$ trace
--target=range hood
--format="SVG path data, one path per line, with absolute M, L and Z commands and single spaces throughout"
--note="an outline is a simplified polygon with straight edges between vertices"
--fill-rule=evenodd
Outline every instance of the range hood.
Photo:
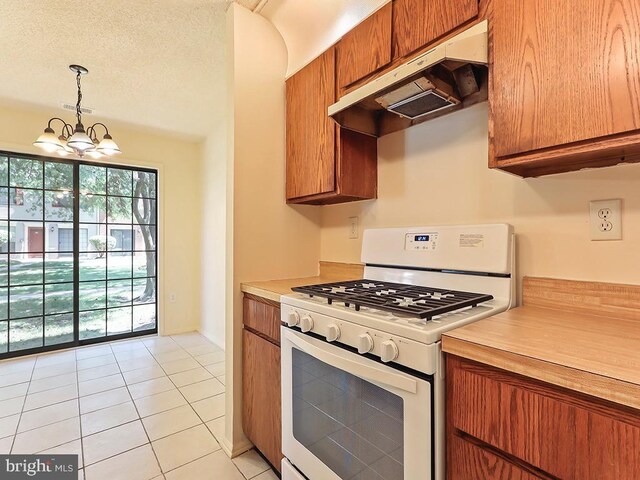
M 488 45 L 487 21 L 485 20 L 436 46 L 423 54 L 342 96 L 339 101 L 329 107 L 328 114 L 345 128 L 376 136 L 380 136 L 444 114 L 487 99 L 487 79 Z

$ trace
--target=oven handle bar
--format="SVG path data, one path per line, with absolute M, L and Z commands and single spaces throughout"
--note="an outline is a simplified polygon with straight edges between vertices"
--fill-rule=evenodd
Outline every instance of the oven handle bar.
M 417 393 L 417 381 L 408 377 L 403 375 L 377 369 L 332 353 L 322 348 L 317 347 L 303 337 L 295 333 L 291 332 L 293 334 L 287 336 L 290 341 L 297 347 L 304 352 L 330 365 L 345 371 L 361 378 L 408 392 L 413 394 Z

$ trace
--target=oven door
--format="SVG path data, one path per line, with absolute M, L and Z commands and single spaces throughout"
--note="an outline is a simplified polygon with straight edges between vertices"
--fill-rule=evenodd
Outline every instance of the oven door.
M 311 480 L 426 480 L 432 478 L 432 385 L 429 380 L 410 375 L 347 350 L 282 326 L 281 344 L 282 384 L 282 437 L 283 453 L 295 467 Z

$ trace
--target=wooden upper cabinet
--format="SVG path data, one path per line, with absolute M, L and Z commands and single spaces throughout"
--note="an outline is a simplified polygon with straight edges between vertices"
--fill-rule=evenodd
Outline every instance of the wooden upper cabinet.
M 640 49 L 640 3 L 636 0 L 571 0 L 552 2 L 540 0 L 493 0 L 492 83 L 490 98 L 492 129 L 492 166 L 502 167 L 499 161 L 506 161 L 507 169 L 526 176 L 615 163 L 626 160 L 620 157 L 640 154 Z M 536 162 L 541 168 L 536 172 Z
M 286 81 L 286 153 L 287 157 L 286 184 L 287 199 L 291 199 L 335 191 L 334 159 L 335 155 L 335 123 L 328 115 L 328 107 L 336 100 L 335 87 L 335 49 L 331 48 Z
M 377 194 L 377 139 L 360 133 L 340 129 L 328 113 L 328 107 L 336 100 L 336 48 L 332 47 L 307 66 L 287 80 L 286 87 L 286 157 L 286 195 L 288 203 L 328 204 L 375 198 Z
M 337 82 L 338 88 L 343 88 L 363 78 L 388 64 L 391 60 L 392 5 L 388 3 L 367 19 L 347 33 L 337 45 Z
M 478 0 L 393 0 L 393 22 L 392 47 L 393 59 L 401 58 L 441 37 L 468 21 L 478 16 L 479 7 Z

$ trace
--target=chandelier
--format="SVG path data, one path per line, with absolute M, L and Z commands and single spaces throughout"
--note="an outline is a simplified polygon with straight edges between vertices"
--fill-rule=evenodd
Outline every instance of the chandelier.
M 102 123 L 96 123 L 85 129 L 82 120 L 81 102 L 82 98 L 81 85 L 81 76 L 89 73 L 85 67 L 78 65 L 70 65 L 69 69 L 76 73 L 77 93 L 76 113 L 77 121 L 75 128 L 59 117 L 54 117 L 50 119 L 44 133 L 40 135 L 33 145 L 42 149 L 49 153 L 55 153 L 61 156 L 66 156 L 70 154 L 75 154 L 82 158 L 85 154 L 95 159 L 122 153 L 109 133 L 108 128 Z M 62 122 L 61 134 L 58 136 L 52 127 L 54 121 Z M 97 131 L 100 127 L 104 129 L 105 133 L 102 140 L 98 140 Z

